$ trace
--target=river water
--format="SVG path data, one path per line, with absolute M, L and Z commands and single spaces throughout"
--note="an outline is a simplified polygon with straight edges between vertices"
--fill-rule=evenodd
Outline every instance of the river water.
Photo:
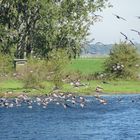
M 28 109 L 26 105 L 21 107 L 7 108 L 0 108 L 0 140 L 139 140 L 140 138 L 140 95 L 117 95 L 113 96 L 104 96 L 103 98 L 107 100 L 108 102 L 105 106 L 92 97 L 87 97 L 87 102 L 86 107 L 82 108 L 78 106 L 74 106 L 66 108 L 66 109 L 61 106 L 53 104 L 49 105 L 47 108 L 43 108 L 40 106 L 34 105 L 32 109 Z

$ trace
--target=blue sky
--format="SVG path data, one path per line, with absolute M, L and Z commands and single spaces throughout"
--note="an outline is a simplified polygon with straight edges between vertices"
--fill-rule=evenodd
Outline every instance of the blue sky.
M 100 22 L 95 23 L 93 27 L 91 27 L 90 32 L 91 34 L 88 39 L 95 38 L 95 41 L 92 43 L 101 42 L 107 44 L 113 43 L 117 43 L 121 41 L 125 40 L 123 36 L 119 33 L 121 32 L 125 33 L 128 37 L 130 39 L 134 42 L 136 42 L 140 43 L 140 36 L 136 33 L 131 31 L 130 29 L 135 29 L 139 31 L 140 31 L 140 19 L 139 19 L 135 16 L 140 16 L 140 0 L 109 0 L 113 6 L 112 8 L 108 8 L 104 10 L 99 14 L 103 16 L 103 20 Z M 128 21 L 120 20 L 122 19 L 118 19 L 112 14 L 115 14 L 125 18 Z

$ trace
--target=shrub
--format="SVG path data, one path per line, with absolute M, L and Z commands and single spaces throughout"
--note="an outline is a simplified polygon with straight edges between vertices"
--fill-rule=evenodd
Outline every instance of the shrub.
M 24 71 L 23 78 L 24 83 L 26 88 L 44 88 L 44 87 L 41 83 L 46 80 L 52 81 L 55 86 L 55 87 L 60 88 L 62 86 L 63 82 L 62 82 L 65 65 L 68 63 L 69 60 L 66 51 L 65 51 L 61 49 L 57 49 L 59 50 L 54 50 L 48 54 L 48 59 L 44 59 L 40 60 L 36 58 L 35 58 L 28 60 L 27 65 L 27 66 Z
M 67 72 L 65 78 L 68 78 L 69 80 L 69 82 L 81 80 L 85 78 L 79 70 L 75 71 L 74 70 L 72 71 Z
M 124 43 L 126 42 L 122 42 L 119 44 L 115 44 L 111 50 L 108 58 L 106 59 L 105 64 L 105 73 L 108 73 L 111 78 L 118 78 L 129 79 L 133 79 L 137 77 L 138 67 L 137 68 L 139 60 L 137 51 L 135 47 L 129 44 Z
M 9 55 L 0 54 L 0 74 L 1 76 L 5 76 L 13 71 L 14 66 L 12 57 Z
M 47 65 L 47 69 L 50 74 L 50 78 L 53 83 L 54 83 L 55 87 L 59 88 L 61 87 L 63 83 L 62 78 L 63 80 L 64 69 L 66 65 L 67 65 L 69 61 L 67 52 L 65 50 L 61 49 L 54 49 L 53 51 L 48 54 L 48 58 L 49 58 Z
M 44 81 L 46 74 L 46 62 L 44 60 L 40 60 L 36 58 L 32 59 L 29 59 L 27 63 L 27 65 L 24 71 L 23 75 L 24 87 L 27 88 L 43 88 L 42 81 Z

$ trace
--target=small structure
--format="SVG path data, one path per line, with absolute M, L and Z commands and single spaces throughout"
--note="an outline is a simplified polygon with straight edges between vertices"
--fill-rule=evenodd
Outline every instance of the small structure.
M 21 73 L 23 72 L 25 68 L 27 63 L 27 59 L 14 59 L 14 65 L 16 72 Z

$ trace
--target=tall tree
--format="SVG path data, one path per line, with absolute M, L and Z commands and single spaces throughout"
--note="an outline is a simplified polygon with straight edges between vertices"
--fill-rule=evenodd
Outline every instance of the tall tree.
M 88 33 L 90 25 L 97 21 L 98 16 L 94 13 L 99 10 L 100 11 L 108 5 L 108 0 L 31 0 L 0 0 L 0 40 L 3 45 L 2 50 L 9 52 L 11 47 L 15 47 L 16 53 L 16 58 L 23 58 L 24 51 L 29 55 L 33 49 L 35 54 L 44 57 L 48 55 L 48 53 L 54 49 L 65 48 L 70 56 L 76 57 L 76 56 L 80 51 L 81 44 L 89 33 Z M 4 32 L 6 34 L 3 36 Z
M 96 11 L 101 10 L 107 6 L 108 5 L 107 0 L 94 0 L 96 1 L 90 0 L 45 0 L 47 1 L 42 1 L 43 5 L 42 10 L 41 8 L 42 20 L 44 22 L 41 22 L 40 26 L 46 38 L 46 45 L 39 46 L 36 48 L 37 50 L 36 52 L 41 54 L 41 56 L 47 55 L 49 51 L 50 51 L 54 48 L 66 48 L 68 52 L 69 55 L 72 56 L 76 57 L 77 53 L 78 55 L 80 51 L 81 44 L 85 39 L 88 34 L 89 36 L 89 32 L 90 25 L 97 21 L 97 17 L 95 13 Z
M 38 3 L 38 0 L 28 1 L 30 0 L 2 0 L 0 4 L 0 8 L 1 16 L 0 20 L 1 30 L 3 29 L 2 27 L 4 26 L 4 31 L 6 34 L 4 37 L 0 36 L 3 44 L 4 43 L 7 42 L 7 46 L 11 46 L 6 40 L 12 39 L 12 42 L 16 44 L 16 57 L 19 58 L 23 58 L 24 52 L 30 53 L 31 52 L 32 40 L 34 32 L 36 28 L 36 23 L 39 18 L 39 11 L 40 7 Z M 4 51 L 6 47 L 6 46 L 3 46 Z M 4 38 L 6 36 L 9 38 Z M 9 48 L 11 47 L 7 47 Z

